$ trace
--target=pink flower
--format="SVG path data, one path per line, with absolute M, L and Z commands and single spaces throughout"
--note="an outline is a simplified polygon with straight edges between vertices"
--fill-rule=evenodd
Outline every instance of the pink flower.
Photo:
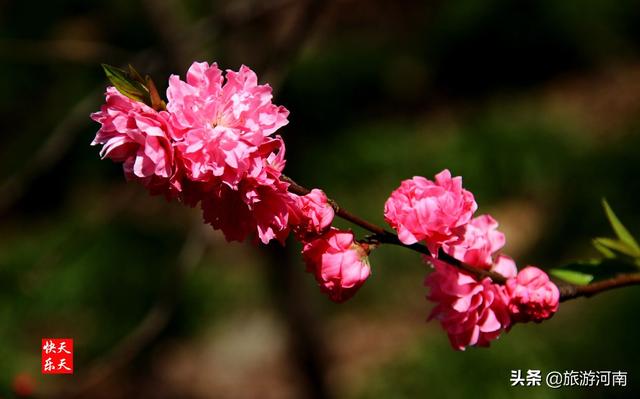
M 204 220 L 215 229 L 220 229 L 224 234 L 227 241 L 243 241 L 252 234 L 256 234 L 260 241 L 265 244 L 274 239 L 283 242 L 289 232 L 288 221 L 289 209 L 293 204 L 293 200 L 286 194 L 286 188 L 282 187 L 286 183 L 279 183 L 273 186 L 261 185 L 254 186 L 242 184 L 237 190 L 232 189 L 225 185 L 216 186 L 216 189 L 203 198 L 201 203 Z
M 423 177 L 417 176 L 412 179 L 403 181 L 400 187 L 393 192 L 385 205 L 385 220 L 397 231 L 400 241 L 408 245 L 424 240 L 434 257 L 443 243 L 453 239 L 460 239 L 464 233 L 464 227 L 470 220 L 477 207 L 473 194 L 462 188 L 462 177 L 451 178 L 449 170 L 445 170 L 436 175 L 435 183 Z
M 556 285 L 550 281 L 548 275 L 538 267 L 528 266 L 519 271 L 516 277 L 509 278 L 506 284 L 506 290 L 510 298 L 509 308 L 515 321 L 522 322 L 532 321 L 536 322 L 540 322 L 551 317 L 557 310 L 559 306 L 559 291 Z
M 246 66 L 242 66 L 238 72 L 228 70 L 224 80 L 222 72 L 215 63 L 210 65 L 203 62 L 192 64 L 187 73 L 186 83 L 175 75 L 170 76 L 167 92 L 168 101 L 167 108 L 171 115 L 171 121 L 175 129 L 176 149 L 179 153 L 188 178 L 195 181 L 209 182 L 215 178 L 235 189 L 248 173 L 255 173 L 255 168 L 262 165 L 261 159 L 270 156 L 260 148 L 273 140 L 270 136 L 278 129 L 287 124 L 288 111 L 283 107 L 272 104 L 271 86 L 257 84 L 257 75 Z
M 255 234 L 264 244 L 273 239 L 283 241 L 289 233 L 289 222 L 290 210 L 296 207 L 287 190 L 288 184 L 279 181 L 284 165 L 285 144 L 279 136 L 272 137 L 274 132 L 287 123 L 288 110 L 272 104 L 271 88 L 267 85 L 258 85 L 255 73 L 243 65 L 238 72 L 226 71 L 226 81 L 217 64 L 192 63 L 184 82 L 176 74 L 170 77 L 167 95 L 169 100 L 167 105 L 174 131 L 176 157 L 188 183 L 185 188 L 184 201 L 193 206 L 201 201 L 204 219 L 216 229 L 221 229 L 228 241 L 244 241 L 248 235 Z
M 107 90 L 107 104 L 91 117 L 103 125 L 92 144 L 105 144 L 101 155 L 123 163 L 127 176 L 139 180 L 152 191 L 164 192 L 178 197 L 184 203 L 192 207 L 201 204 L 205 221 L 223 232 L 227 240 L 242 241 L 254 233 L 264 244 L 273 239 L 284 241 L 289 232 L 290 211 L 296 208 L 296 201 L 288 192 L 288 184 L 279 180 L 285 164 L 285 146 L 281 138 L 272 134 L 287 123 L 288 110 L 272 104 L 271 88 L 267 85 L 258 85 L 255 73 L 243 65 L 238 72 L 226 71 L 226 81 L 216 64 L 193 63 L 187 73 L 186 82 L 173 74 L 169 80 L 167 111 L 157 112 L 146 105 L 129 99 L 112 87 Z
M 273 144 L 283 145 L 282 140 L 278 139 L 262 145 L 270 147 L 264 150 L 270 152 L 268 157 L 255 158 L 263 164 L 254 166 L 236 188 L 232 188 L 225 184 L 214 185 L 201 194 L 204 220 L 216 229 L 221 229 L 228 241 L 244 241 L 250 234 L 257 234 L 258 238 L 265 244 L 274 238 L 283 243 L 289 232 L 289 220 L 293 215 L 291 210 L 296 208 L 296 201 L 288 191 L 288 184 L 280 180 L 281 171 L 284 166 L 284 147 L 276 152 L 277 148 Z
M 92 114 L 91 118 L 102 125 L 91 145 L 103 144 L 100 154 L 103 158 L 109 158 L 116 162 L 123 162 L 126 179 L 138 181 L 155 194 L 176 190 L 176 186 L 172 181 L 175 171 L 173 150 L 170 139 L 173 133 L 168 113 L 156 111 L 143 103 L 135 101 L 121 94 L 113 87 L 108 87 L 106 93 L 106 103 L 102 106 L 100 111 Z
M 470 265 L 486 269 L 490 268 L 493 262 L 493 254 L 503 247 L 505 243 L 505 235 L 501 232 L 497 231 L 498 222 L 489 215 L 481 215 L 472 219 L 466 226 L 465 232 L 462 240 L 451 242 L 445 242 L 442 249 L 448 254 L 461 261 Z
M 499 254 L 496 258 L 490 270 L 499 274 L 508 279 L 516 276 L 518 272 L 515 262 L 512 258 L 503 254 Z
M 468 346 L 488 346 L 491 341 L 498 338 L 502 331 L 509 328 L 511 321 L 507 307 L 508 299 L 504 287 L 493 283 L 488 277 L 479 282 L 471 276 L 438 259 L 429 258 L 428 261 L 433 265 L 435 270 L 426 277 L 425 285 L 430 288 L 430 294 L 426 297 L 430 300 L 437 303 L 428 319 L 438 319 L 448 335 L 452 347 L 457 350 L 463 350 Z
M 365 248 L 354 241 L 354 234 L 350 231 L 343 231 L 332 228 L 321 236 L 305 244 L 302 253 L 307 266 L 307 272 L 313 272 L 322 291 L 326 293 L 334 302 L 343 302 L 353 296 L 370 275 L 370 266 Z
M 319 189 L 313 189 L 309 194 L 302 196 L 298 196 L 294 194 L 290 194 L 296 202 L 296 208 L 292 215 L 295 214 L 296 220 L 290 222 L 294 227 L 298 235 L 302 240 L 304 237 L 321 235 L 332 223 L 334 216 L 334 212 L 333 208 L 328 202 L 327 197 L 323 191 Z

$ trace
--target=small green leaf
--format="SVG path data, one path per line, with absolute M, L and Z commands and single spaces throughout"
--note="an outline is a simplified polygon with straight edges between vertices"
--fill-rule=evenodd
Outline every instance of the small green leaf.
M 633 237 L 617 217 L 605 199 L 603 199 L 602 202 L 605 212 L 610 223 L 618 238 L 624 243 L 631 248 L 636 251 L 637 254 L 640 254 L 640 247 Z
M 621 274 L 626 274 L 638 271 L 635 264 L 619 259 L 606 259 L 596 259 L 581 261 L 577 261 L 550 271 L 551 274 L 559 278 L 575 284 L 585 284 L 614 277 Z
M 632 247 L 626 243 L 622 241 L 609 238 L 600 237 L 593 240 L 593 243 L 596 248 L 600 247 L 604 247 L 614 253 L 614 258 L 617 253 L 628 256 L 634 258 L 640 257 L 640 251 Z
M 144 84 L 136 80 L 139 75 L 137 72 L 132 72 L 135 76 L 131 76 L 127 71 L 110 65 L 102 64 L 104 70 L 107 77 L 120 93 L 133 100 L 142 102 L 150 106 L 151 103 L 148 89 L 146 88 Z
M 576 271 L 564 269 L 550 269 L 550 274 L 560 279 L 573 284 L 580 285 L 584 285 L 589 284 L 593 280 L 593 276 L 588 274 L 583 273 Z
M 597 250 L 606 258 L 615 258 L 616 254 L 598 241 L 599 240 L 596 239 L 592 240 L 592 243 L 596 250 Z

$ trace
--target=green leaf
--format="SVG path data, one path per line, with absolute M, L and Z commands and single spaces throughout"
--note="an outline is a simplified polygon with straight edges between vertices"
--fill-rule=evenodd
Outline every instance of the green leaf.
M 635 264 L 619 259 L 597 259 L 582 261 L 577 261 L 550 271 L 551 274 L 563 280 L 576 284 L 581 285 L 596 281 L 607 279 L 622 274 L 637 272 Z
M 592 240 L 592 243 L 596 250 L 597 250 L 606 258 L 615 258 L 616 256 L 615 252 L 612 251 L 602 244 L 596 239 Z
M 609 205 L 605 198 L 602 202 L 605 212 L 610 223 L 618 238 L 624 243 L 631 248 L 635 250 L 637 254 L 640 254 L 640 247 L 633 237 L 617 217 Z
M 632 258 L 636 258 L 640 257 L 640 250 L 634 248 L 622 241 L 609 238 L 600 237 L 593 240 L 593 244 L 596 248 L 603 247 L 612 252 L 614 256 L 608 256 L 609 258 L 616 257 L 616 253 L 628 256 Z
M 560 279 L 573 284 L 580 285 L 584 285 L 589 284 L 593 280 L 593 276 L 588 274 L 583 273 L 571 270 L 563 269 L 550 269 L 550 274 Z
M 137 80 L 139 74 L 132 69 L 131 74 L 124 70 L 110 65 L 102 64 L 103 69 L 107 77 L 120 93 L 133 100 L 142 102 L 148 105 L 151 104 L 149 92 L 145 85 Z

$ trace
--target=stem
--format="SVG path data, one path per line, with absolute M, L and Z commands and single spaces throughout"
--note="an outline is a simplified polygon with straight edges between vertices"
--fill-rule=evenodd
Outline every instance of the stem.
M 418 243 L 408 245 L 401 242 L 398 238 L 396 234 L 377 225 L 363 219 L 355 215 L 340 207 L 336 201 L 332 199 L 327 200 L 334 210 L 336 215 L 374 234 L 371 238 L 380 243 L 395 245 L 404 247 L 427 256 L 432 256 L 431 253 L 425 245 Z M 506 278 L 500 274 L 490 271 L 477 268 L 461 262 L 440 250 L 438 254 L 438 258 L 477 277 L 479 279 L 489 277 L 493 281 L 499 284 L 505 284 Z M 300 185 L 290 178 L 286 176 L 282 175 L 280 180 L 289 183 L 289 191 L 298 195 L 307 195 L 311 190 Z
M 557 284 L 560 291 L 560 300 L 564 301 L 582 297 L 589 297 L 602 292 L 621 287 L 633 285 L 640 285 L 640 273 L 625 274 L 586 285 L 576 285 L 567 283 Z M 425 245 L 418 243 L 408 245 L 401 242 L 396 234 L 351 213 L 340 207 L 337 202 L 332 199 L 328 199 L 329 204 L 333 207 L 336 215 L 372 233 L 368 239 L 382 243 L 400 246 L 431 257 L 430 251 Z M 438 254 L 438 258 L 480 279 L 488 277 L 497 284 L 504 284 L 507 280 L 502 274 L 477 268 L 459 261 L 440 250 Z M 290 178 L 282 175 L 281 180 L 289 184 L 289 191 L 298 195 L 305 195 L 312 191 L 300 185 Z
M 615 277 L 585 285 L 564 284 L 559 286 L 561 298 L 561 301 L 564 301 L 581 297 L 590 297 L 596 294 L 616 288 L 640 284 L 640 273 L 634 273 L 632 274 L 623 274 Z

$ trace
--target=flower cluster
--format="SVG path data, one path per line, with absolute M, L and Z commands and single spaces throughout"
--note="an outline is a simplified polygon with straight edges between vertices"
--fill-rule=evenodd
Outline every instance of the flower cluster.
M 505 244 L 505 235 L 497 230 L 498 222 L 489 215 L 472 216 L 477 206 L 471 193 L 462 188 L 461 177 L 452 178 L 449 170 L 437 174 L 434 182 L 421 177 L 403 181 L 400 187 L 392 193 L 385 205 L 385 219 L 398 233 L 398 237 L 405 245 L 423 241 L 433 256 L 426 258 L 435 270 L 425 279 L 425 285 L 431 289 L 427 298 L 436 304 L 429 317 L 440 321 L 455 349 L 462 350 L 469 346 L 487 346 L 504 331 L 509 330 L 513 323 L 530 321 L 539 322 L 552 316 L 558 308 L 559 290 L 542 270 L 529 266 L 518 271 L 512 258 L 497 253 Z M 487 277 L 480 280 L 443 260 L 441 253 L 473 267 L 497 273 L 508 279 L 505 285 L 496 284 Z
M 92 118 L 102 125 L 92 144 L 103 144 L 101 155 L 123 164 L 127 178 L 139 181 L 154 194 L 164 194 L 170 198 L 177 198 L 190 206 L 201 205 L 205 221 L 223 232 L 228 240 L 242 241 L 253 232 L 264 244 L 273 239 L 283 240 L 288 233 L 289 206 L 293 203 L 287 192 L 287 184 L 279 180 L 284 166 L 284 142 L 273 133 L 287 123 L 288 111 L 283 107 L 272 104 L 271 88 L 267 85 L 258 85 L 255 73 L 243 65 L 238 72 L 227 71 L 225 76 L 215 64 L 202 63 L 194 63 L 189 69 L 185 82 L 174 74 L 169 80 L 166 110 L 157 111 L 141 102 L 130 99 L 113 87 L 107 88 L 106 101 L 100 111 L 92 114 Z
M 340 303 L 350 299 L 364 283 L 370 275 L 370 267 L 368 259 L 369 250 L 368 246 L 358 243 L 351 231 L 344 231 L 331 227 L 335 213 L 323 191 L 318 189 L 314 189 L 306 195 L 302 196 L 291 195 L 295 198 L 297 211 L 292 213 L 292 225 L 297 239 L 303 243 L 302 255 L 307 267 L 307 271 L 315 276 L 322 292 L 326 293 L 332 301 Z
M 367 256 L 373 246 L 357 241 L 352 231 L 335 229 L 332 224 L 337 208 L 320 189 L 290 193 L 290 185 L 282 175 L 285 164 L 285 143 L 275 132 L 288 123 L 288 109 L 272 104 L 272 87 L 258 84 L 257 74 L 244 65 L 237 71 L 221 71 L 215 63 L 197 62 L 191 65 L 184 80 L 175 74 L 169 78 L 166 103 L 161 101 L 153 85 L 146 86 L 136 72 L 132 78 L 122 75 L 119 79 L 138 79 L 122 87 L 112 80 L 116 86 L 107 88 L 105 105 L 90 117 L 101 125 L 92 144 L 102 145 L 101 156 L 123 164 L 126 178 L 140 183 L 153 194 L 161 194 L 192 207 L 200 206 L 205 221 L 222 232 L 228 241 L 243 241 L 249 237 L 266 244 L 272 240 L 283 242 L 291 234 L 303 244 L 302 255 L 308 271 L 314 275 L 320 287 L 333 301 L 342 302 L 352 297 L 372 273 Z M 486 346 L 516 322 L 541 321 L 552 316 L 558 307 L 559 291 L 542 270 L 530 265 L 518 271 L 512 258 L 498 253 L 505 244 L 505 235 L 499 231 L 497 221 L 489 215 L 473 216 L 478 207 L 472 193 L 462 187 L 462 177 L 453 177 L 447 169 L 435 176 L 434 182 L 420 176 L 404 181 L 385 203 L 384 218 L 397 232 L 399 240 L 407 246 L 423 242 L 431 255 L 425 258 L 435 269 L 424 282 L 431 289 L 427 299 L 437 303 L 429 317 L 438 320 L 446 331 L 454 348 L 461 350 L 469 346 Z M 506 284 L 498 285 L 489 278 L 479 279 L 451 264 L 455 261 L 506 277 Z
M 228 70 L 224 74 L 215 63 L 194 62 L 187 72 L 185 81 L 175 74 L 168 81 L 166 108 L 159 110 L 123 94 L 115 87 L 107 88 L 105 105 L 90 117 L 101 125 L 92 144 L 102 145 L 101 156 L 122 163 L 127 179 L 138 181 L 153 194 L 162 194 L 192 207 L 200 205 L 205 222 L 222 231 L 228 241 L 243 241 L 251 235 L 266 244 L 274 239 L 283 242 L 292 230 L 304 246 L 304 255 L 309 271 L 313 272 L 322 288 L 333 300 L 344 301 L 362 284 L 369 274 L 368 262 L 351 232 L 330 229 L 335 212 L 321 190 L 315 189 L 303 197 L 290 193 L 288 184 L 281 179 L 285 163 L 285 145 L 280 136 L 273 136 L 277 130 L 288 123 L 288 109 L 272 104 L 272 88 L 268 85 L 259 85 L 256 74 L 244 65 L 237 71 Z

